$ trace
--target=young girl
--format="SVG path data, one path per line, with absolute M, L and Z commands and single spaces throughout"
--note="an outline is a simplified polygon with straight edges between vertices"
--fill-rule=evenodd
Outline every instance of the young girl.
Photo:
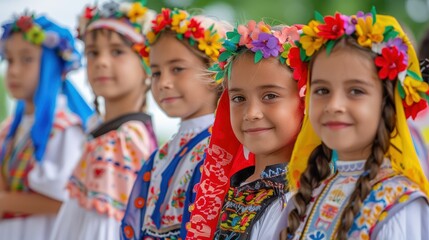
M 86 142 L 83 155 L 70 180 L 69 187 L 71 198 L 62 208 L 54 229 L 53 239 L 117 239 L 119 235 L 119 225 L 124 213 L 130 192 L 138 171 L 144 162 L 156 148 L 156 142 L 153 134 L 150 117 L 141 111 L 145 105 L 145 95 L 149 87 L 145 45 L 143 37 L 140 33 L 148 20 L 146 15 L 148 10 L 140 2 L 119 4 L 114 2 L 109 2 L 99 7 L 87 7 L 80 20 L 79 35 L 85 44 L 85 53 L 87 60 L 87 71 L 88 79 L 95 94 L 104 98 L 105 113 L 103 117 L 103 123 L 91 131 Z
M 218 78 L 226 77 L 228 80 L 226 84 L 227 88 L 222 96 L 216 113 L 216 117 L 207 157 L 203 167 L 203 174 L 191 215 L 187 239 L 274 239 L 280 234 L 274 231 L 279 219 L 278 215 L 283 211 L 287 192 L 285 176 L 285 168 L 290 158 L 296 137 L 300 128 L 304 110 L 304 103 L 300 96 L 306 80 L 297 82 L 292 78 L 301 79 L 299 74 L 293 74 L 290 67 L 294 67 L 288 54 L 293 57 L 294 52 L 289 51 L 299 37 L 297 26 L 272 28 L 263 22 L 250 21 L 246 26 L 242 25 L 227 34 L 228 38 L 224 44 L 225 50 L 220 56 L 221 62 L 217 65 Z M 254 166 L 250 160 L 254 158 Z
M 65 77 L 69 71 L 80 67 L 80 56 L 74 47 L 74 39 L 68 30 L 59 26 L 47 18 L 25 14 L 14 19 L 10 23 L 3 25 L 4 30 L 1 40 L 2 47 L 0 51 L 7 63 L 6 81 L 9 92 L 17 101 L 14 115 L 1 126 L 0 133 L 0 235 L 2 239 L 21 240 L 29 239 L 44 240 L 50 237 L 52 227 L 62 202 L 68 198 L 66 187 L 67 182 L 79 159 L 84 138 L 83 127 L 88 116 L 92 114 L 91 110 L 69 81 Z
M 421 78 L 419 66 L 413 47 L 395 19 L 389 16 L 377 15 L 374 9 L 371 13 L 348 16 L 338 13 L 334 16 L 323 17 L 317 13 L 316 18 L 304 27 L 299 43 L 303 64 L 309 62 L 310 89 L 307 89 L 308 111 L 289 166 L 289 173 L 291 188 L 300 187 L 293 199 L 293 207 L 288 216 L 287 231 L 283 238 L 298 239 L 426 239 L 429 233 L 428 227 L 429 211 L 427 196 L 429 192 L 429 185 L 421 169 L 406 122 L 407 117 L 415 117 L 427 104 L 429 86 Z
M 180 10 L 163 9 L 153 22 L 152 29 L 147 35 L 150 44 L 150 62 L 152 73 L 152 92 L 157 103 L 168 116 L 181 118 L 181 123 L 178 132 L 173 138 L 151 156 L 141 169 L 132 191 L 126 213 L 121 225 L 122 239 L 177 239 L 183 230 L 181 225 L 184 212 L 184 205 L 187 200 L 185 194 L 194 185 L 189 183 L 196 166 L 202 159 L 210 134 L 209 129 L 215 119 L 213 115 L 218 97 L 218 87 L 207 73 L 207 69 L 217 60 L 223 39 L 224 31 L 221 24 L 202 16 L 191 17 L 186 11 Z

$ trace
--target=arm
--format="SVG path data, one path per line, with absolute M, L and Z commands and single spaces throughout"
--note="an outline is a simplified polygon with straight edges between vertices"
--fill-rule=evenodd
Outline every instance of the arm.
M 45 196 L 35 193 L 29 193 L 7 192 L 2 192 L 0 195 L 0 212 L 8 212 L 28 214 L 53 214 L 57 213 L 61 205 L 61 202 Z
M 417 198 L 392 216 L 390 218 L 381 228 L 380 231 L 374 233 L 375 236 L 371 236 L 371 239 L 375 239 L 379 240 L 383 239 L 396 240 L 420 240 L 427 239 L 427 236 L 429 236 L 429 207 L 427 201 L 423 198 Z

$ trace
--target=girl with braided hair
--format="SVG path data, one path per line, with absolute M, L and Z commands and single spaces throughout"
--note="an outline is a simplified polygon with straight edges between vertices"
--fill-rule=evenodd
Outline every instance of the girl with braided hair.
M 298 189 L 288 206 L 288 228 L 280 235 L 281 239 L 421 239 L 428 234 L 429 209 L 427 200 L 429 186 L 421 168 L 405 119 L 409 117 L 415 118 L 418 113 L 427 106 L 429 85 L 422 80 L 416 54 L 408 39 L 395 19 L 389 16 L 377 15 L 374 9 L 370 13 L 348 16 L 338 13 L 334 16 L 322 16 L 316 12 L 316 18 L 303 28 L 299 43 L 302 64 L 309 64 L 309 83 L 306 95 L 307 113 L 290 162 L 288 174 L 291 189 Z

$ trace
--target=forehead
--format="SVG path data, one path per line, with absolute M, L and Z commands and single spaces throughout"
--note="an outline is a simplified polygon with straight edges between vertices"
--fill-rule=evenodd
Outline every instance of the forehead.
M 311 79 L 312 81 L 316 79 L 321 80 L 325 80 L 329 82 L 339 82 L 351 79 L 358 79 L 368 81 L 374 81 L 374 78 L 378 80 L 374 61 L 369 55 L 365 57 L 364 53 L 356 52 L 359 50 L 352 50 L 344 48 L 336 49 L 328 55 L 325 50 L 319 53 L 314 60 L 311 70 Z
M 107 43 L 111 43 L 120 44 L 124 43 L 123 39 L 122 39 L 121 35 L 114 31 L 106 29 L 96 29 L 86 33 L 84 39 L 85 45 L 98 44 Z
M 4 51 L 6 54 L 17 53 L 38 53 L 41 51 L 41 47 L 36 45 L 32 44 L 24 39 L 24 37 L 22 33 L 13 33 L 4 43 Z
M 279 85 L 279 86 L 295 88 L 295 90 L 297 86 L 296 82 L 292 77 L 292 73 L 286 66 L 281 64 L 279 60 L 274 58 L 262 59 L 259 63 L 254 63 L 254 54 L 250 53 L 244 53 L 240 55 L 233 61 L 231 71 L 231 79 L 228 80 L 228 86 L 231 88 L 235 87 L 246 88 L 251 88 L 258 87 L 264 85 Z
M 180 59 L 186 62 L 189 62 L 197 64 L 202 64 L 202 61 L 187 47 L 176 38 L 175 35 L 169 34 L 162 34 L 153 45 L 150 46 L 150 54 L 149 56 L 151 65 L 163 65 L 174 60 Z

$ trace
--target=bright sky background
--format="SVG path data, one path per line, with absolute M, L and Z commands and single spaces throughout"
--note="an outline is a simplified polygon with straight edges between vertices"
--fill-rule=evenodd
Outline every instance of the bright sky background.
M 0 0 L 0 23 L 2 24 L 10 19 L 13 14 L 20 14 L 26 9 L 36 12 L 38 14 L 45 14 L 51 19 L 55 20 L 57 23 L 68 27 L 72 29 L 75 29 L 77 22 L 77 17 L 83 9 L 85 5 L 92 3 L 96 1 L 84 0 L 70 0 L 66 1 L 56 0 Z M 169 118 L 159 109 L 151 96 L 148 96 L 149 112 L 153 118 L 153 122 L 155 126 L 155 130 L 161 141 L 165 141 L 177 130 L 179 123 L 179 119 L 173 119 Z M 84 69 L 82 69 L 70 74 L 70 78 L 75 85 L 89 102 L 92 103 L 93 97 L 89 85 L 86 81 L 86 75 Z M 4 71 L 4 63 L 0 70 L 3 74 Z M 105 0 L 98 0 L 99 4 L 107 1 Z M 82 48 L 82 44 L 78 43 L 80 48 Z M 75 34 L 74 30 L 71 33 Z

